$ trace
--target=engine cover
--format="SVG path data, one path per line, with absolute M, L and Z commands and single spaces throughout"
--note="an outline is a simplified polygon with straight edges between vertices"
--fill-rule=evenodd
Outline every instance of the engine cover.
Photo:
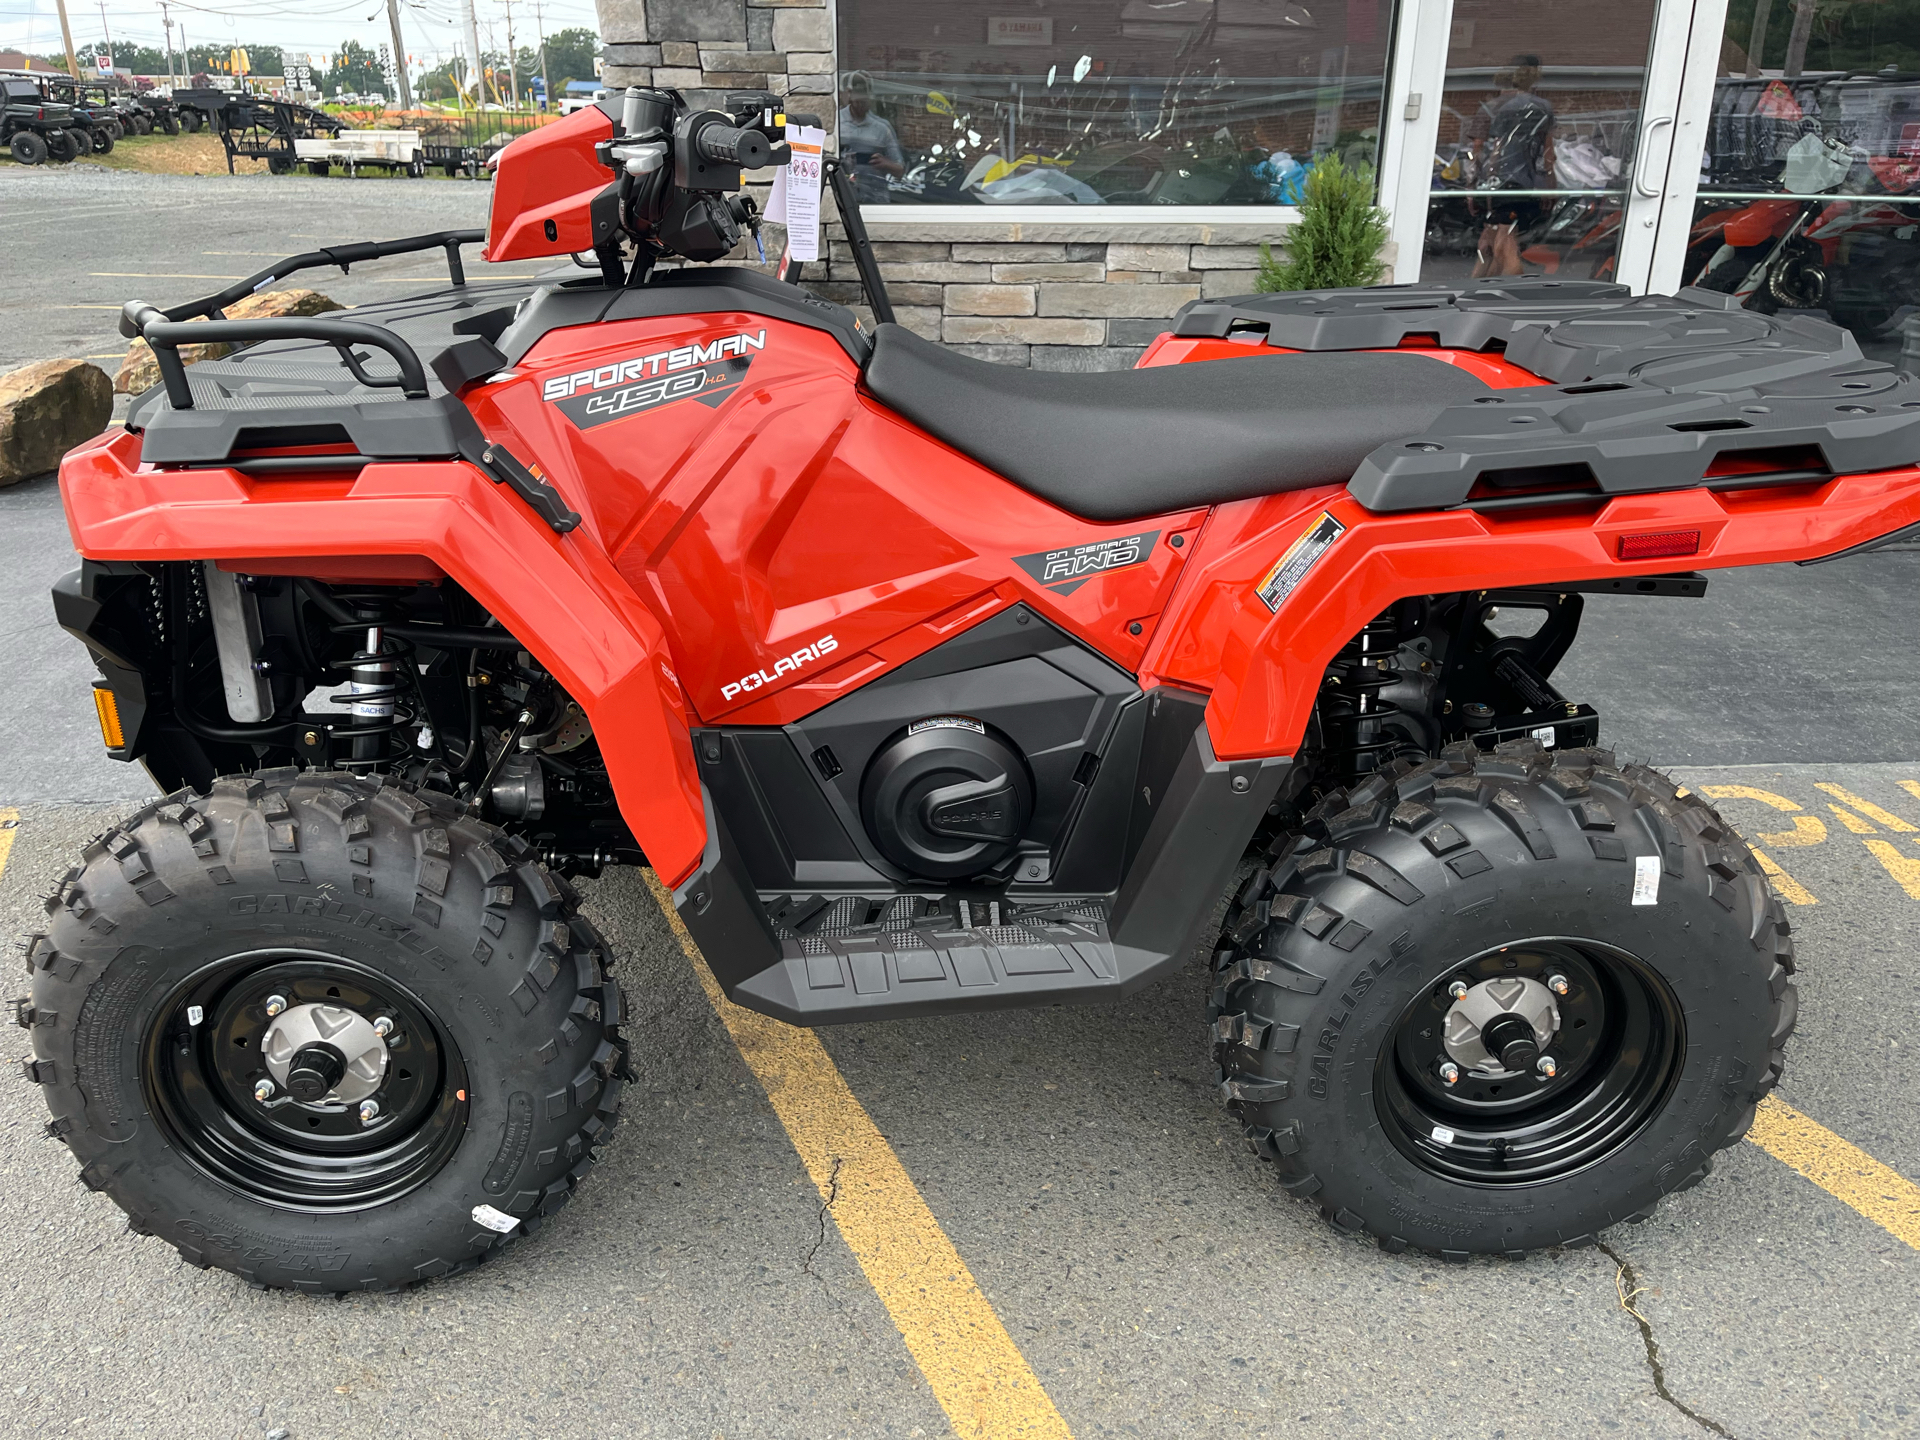
M 868 767 L 861 786 L 862 817 L 873 844 L 887 858 L 911 874 L 934 879 L 956 879 L 988 870 L 1012 852 L 1032 815 L 1035 789 L 1025 760 L 1013 743 L 975 718 L 958 715 L 939 715 L 917 719 L 879 748 Z

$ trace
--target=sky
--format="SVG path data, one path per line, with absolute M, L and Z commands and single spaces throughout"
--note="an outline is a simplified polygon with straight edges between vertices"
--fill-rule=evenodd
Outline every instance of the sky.
M 278 44 L 291 54 L 312 56 L 315 64 L 350 38 L 375 51 L 391 38 L 384 0 L 215 0 L 204 5 L 167 0 L 176 48 L 183 32 L 190 45 L 257 43 Z M 67 0 L 75 47 L 86 49 L 101 38 L 103 25 L 113 39 L 165 48 L 160 0 Z M 403 39 L 416 69 L 435 67 L 462 48 L 460 0 L 399 0 Z M 55 0 L 0 0 L 0 47 L 32 54 L 58 54 L 63 47 Z M 592 0 L 538 0 L 538 9 L 548 32 L 578 26 L 598 28 Z M 483 49 L 505 50 L 507 34 L 504 0 L 474 0 Z M 528 49 L 535 43 L 535 0 L 512 0 L 513 37 L 516 45 Z

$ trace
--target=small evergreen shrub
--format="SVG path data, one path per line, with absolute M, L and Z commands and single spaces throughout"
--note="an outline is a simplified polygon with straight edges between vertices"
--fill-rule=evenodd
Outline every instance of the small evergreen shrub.
M 1269 246 L 1263 242 L 1256 289 L 1261 292 L 1293 291 L 1376 284 L 1386 267 L 1378 257 L 1389 232 L 1385 215 L 1374 203 L 1375 175 L 1372 165 L 1360 164 L 1349 168 L 1336 153 L 1329 152 L 1316 161 L 1306 176 L 1299 220 L 1285 239 L 1285 259 L 1275 259 Z

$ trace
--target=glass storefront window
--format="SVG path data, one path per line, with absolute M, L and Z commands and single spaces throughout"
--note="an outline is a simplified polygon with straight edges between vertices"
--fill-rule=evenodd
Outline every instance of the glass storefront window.
M 1752 309 L 1818 312 L 1853 331 L 1869 355 L 1895 359 L 1910 317 L 1920 313 L 1920 38 L 1909 25 L 1887 24 L 1894 7 L 1865 4 L 1801 13 L 1785 0 L 1736 0 L 1730 5 L 1683 277 L 1686 282 L 1737 295 Z
M 1603 6 L 1540 6 L 1506 0 L 1455 0 L 1432 180 L 1422 277 L 1439 280 L 1542 273 L 1579 278 L 1613 278 L 1623 212 L 1639 131 L 1657 0 L 1622 0 Z
M 1303 167 L 1327 151 L 1370 165 L 1376 156 L 1392 29 L 1392 0 L 978 0 L 909 5 L 896 0 L 839 0 L 838 120 L 841 153 L 851 156 L 864 204 L 1023 205 L 1278 205 L 1296 203 Z

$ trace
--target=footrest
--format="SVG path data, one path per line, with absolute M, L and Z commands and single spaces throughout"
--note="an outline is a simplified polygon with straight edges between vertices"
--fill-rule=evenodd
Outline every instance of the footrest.
M 1102 999 L 1119 995 L 1119 962 L 1109 936 L 1105 903 L 1094 899 L 1032 905 L 946 896 L 832 897 L 800 894 L 763 900 L 781 950 L 781 961 L 740 983 L 740 1002 L 803 1024 L 897 1017 L 958 1008 L 973 1009 L 1046 1003 L 1054 999 Z

